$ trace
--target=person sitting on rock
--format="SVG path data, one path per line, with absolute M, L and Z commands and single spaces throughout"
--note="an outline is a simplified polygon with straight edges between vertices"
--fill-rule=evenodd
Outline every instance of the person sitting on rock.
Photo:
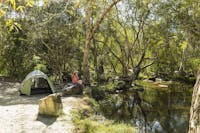
M 83 87 L 82 80 L 79 79 L 78 75 L 78 71 L 74 71 L 73 76 L 72 74 L 72 79 L 73 87 L 71 89 L 75 91 L 75 90 L 81 93 L 78 94 L 82 94 L 84 86 Z
M 78 73 L 78 71 L 74 71 L 73 75 L 72 76 L 72 83 L 75 84 L 82 84 L 82 80 L 79 80 Z

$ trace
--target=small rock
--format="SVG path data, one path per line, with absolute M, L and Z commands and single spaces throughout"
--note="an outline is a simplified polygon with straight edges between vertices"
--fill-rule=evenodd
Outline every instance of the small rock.
M 158 84 L 159 87 L 166 88 L 169 86 L 160 84 L 159 86 Z

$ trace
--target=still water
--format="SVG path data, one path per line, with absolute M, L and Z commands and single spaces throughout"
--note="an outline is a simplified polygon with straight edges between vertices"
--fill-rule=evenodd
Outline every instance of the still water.
M 142 83 L 144 87 L 144 92 L 129 92 L 121 94 L 114 94 L 110 95 L 107 99 L 101 102 L 101 108 L 103 112 L 106 116 L 119 122 L 123 121 L 134 126 L 138 128 L 139 133 L 177 133 L 188 133 L 189 114 L 191 101 L 192 91 L 192 87 L 193 86 L 179 83 L 169 83 L 165 82 L 159 83 L 151 82 L 153 83 Z

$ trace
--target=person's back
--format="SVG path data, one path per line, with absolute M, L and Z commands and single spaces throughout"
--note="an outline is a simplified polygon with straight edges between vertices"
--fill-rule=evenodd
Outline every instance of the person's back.
M 74 72 L 73 76 L 72 74 L 72 83 L 74 83 L 74 84 L 79 82 L 79 78 L 77 72 Z

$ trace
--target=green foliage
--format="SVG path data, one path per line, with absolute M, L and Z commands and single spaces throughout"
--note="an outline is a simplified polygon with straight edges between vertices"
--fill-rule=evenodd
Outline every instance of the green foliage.
M 4 16 L 6 12 L 4 10 L 0 9 L 0 17 Z
M 14 0 L 9 0 L 9 1 L 11 5 L 14 10 L 16 9 L 16 1 Z
M 133 133 L 137 130 L 130 125 L 129 125 L 121 123 L 115 123 L 115 122 L 104 118 L 103 116 L 99 115 L 93 115 L 96 114 L 92 111 L 90 110 L 98 110 L 99 105 L 93 100 L 93 99 L 85 97 L 84 100 L 89 106 L 90 107 L 79 108 L 79 111 L 77 112 L 72 112 L 73 121 L 75 125 L 75 131 L 79 133 L 103 133 L 107 132 L 114 133 L 122 133 L 120 132 L 127 133 Z M 85 113 L 86 111 L 87 113 L 87 114 Z
M 105 99 L 105 97 L 106 97 L 108 93 L 113 92 L 116 86 L 116 84 L 114 83 L 106 83 L 108 84 L 100 85 L 96 86 L 91 88 L 91 95 L 94 99 L 98 101 L 101 100 Z
M 104 133 L 108 132 L 113 133 L 133 133 L 137 131 L 132 127 L 130 125 L 122 124 L 114 124 L 111 122 L 99 122 L 89 119 L 85 119 L 87 120 L 81 120 L 78 124 L 78 125 L 80 129 L 79 133 Z
M 115 123 L 112 121 L 106 119 L 102 116 L 94 116 L 90 114 L 89 118 L 82 118 L 80 113 L 76 112 L 74 112 L 72 113 L 73 119 L 73 121 L 75 125 L 75 131 L 79 133 L 108 133 L 106 132 L 115 133 L 133 133 L 137 130 L 132 127 L 132 126 L 120 123 Z
M 38 64 L 33 68 L 36 70 L 41 70 L 43 72 L 47 72 L 47 69 L 45 65 L 43 64 Z
M 33 7 L 34 3 L 34 1 L 32 0 L 27 0 L 26 6 L 29 7 Z
M 1 40 L 0 47 L 0 51 L 2 51 L 0 54 L 0 58 L 2 59 L 0 63 L 0 68 L 2 68 L 0 73 L 4 73 L 6 77 L 7 76 L 14 79 L 20 79 L 20 80 L 24 78 L 26 74 L 30 72 L 30 71 L 33 67 L 32 57 L 33 56 L 28 53 L 28 46 L 26 40 L 26 36 L 22 30 L 21 28 L 16 27 L 9 31 L 5 31 L 6 29 L 6 27 L 2 27 L 0 28 L 6 32 L 1 33 L 3 34 L 1 35 L 5 37 Z M 11 23 L 14 23 L 15 26 L 15 22 L 11 20 Z
M 179 44 L 181 49 L 184 50 L 187 48 L 187 42 L 185 41 Z
M 97 103 L 98 102 L 93 99 L 94 98 L 87 97 L 85 97 L 84 100 L 87 104 L 88 105 L 95 111 L 98 111 L 99 109 L 99 104 Z
M 176 78 L 175 71 L 184 72 L 184 78 L 195 76 L 200 64 L 200 46 L 199 42 L 200 30 L 199 22 L 200 18 L 200 12 L 199 8 L 194 2 L 190 2 L 186 0 L 168 1 L 144 1 L 122 0 L 123 4 L 119 3 L 106 15 L 99 28 L 99 31 L 93 37 L 91 46 L 88 54 L 92 54 L 89 59 L 89 67 L 92 74 L 91 78 L 94 82 L 105 81 L 116 76 L 139 75 L 143 78 L 158 77 L 168 80 Z M 64 72 L 70 73 L 74 70 L 79 70 L 81 78 L 83 68 L 82 64 L 85 40 L 85 20 L 84 9 L 86 9 L 87 1 L 76 0 L 67 2 L 63 0 L 58 2 L 46 0 L 40 5 L 32 0 L 24 0 L 20 1 L 11 0 L 0 4 L 0 69 L 0 73 L 12 77 L 19 78 L 32 69 L 41 69 L 48 73 L 57 77 L 61 80 L 62 74 Z M 108 6 L 111 2 L 105 1 L 93 2 L 91 20 L 94 25 L 99 18 L 99 12 L 103 12 L 104 8 Z M 112 91 L 111 87 L 105 85 L 105 87 L 96 88 L 98 94 L 102 97 L 107 96 L 100 91 Z M 36 56 L 40 58 L 39 62 L 34 60 L 32 56 Z M 140 71 L 136 71 L 139 67 Z

